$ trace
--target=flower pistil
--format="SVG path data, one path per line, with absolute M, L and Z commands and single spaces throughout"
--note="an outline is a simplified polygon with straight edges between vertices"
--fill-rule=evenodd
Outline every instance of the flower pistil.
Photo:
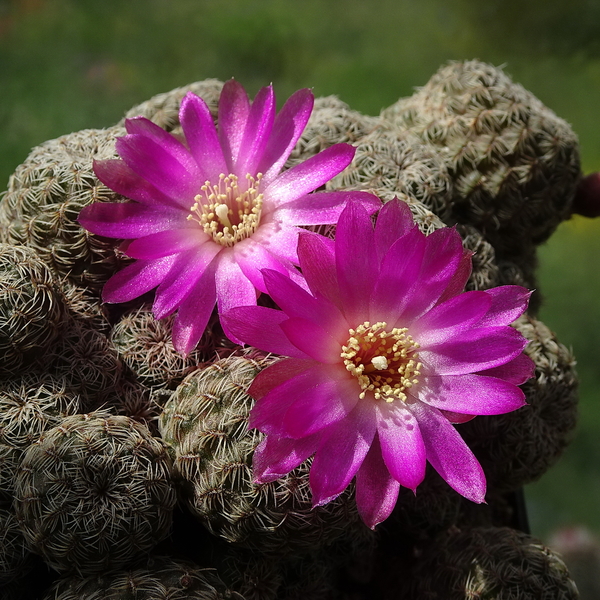
M 359 395 L 359 399 L 364 399 L 368 391 L 372 391 L 376 400 L 382 399 L 389 403 L 399 399 L 406 402 L 407 396 L 405 391 L 417 383 L 422 366 L 415 351 L 420 347 L 408 333 L 406 328 L 392 328 L 388 331 L 386 322 L 379 322 L 372 324 L 367 320 L 355 329 L 349 329 L 349 338 L 340 355 L 347 370 L 356 377 L 362 390 Z

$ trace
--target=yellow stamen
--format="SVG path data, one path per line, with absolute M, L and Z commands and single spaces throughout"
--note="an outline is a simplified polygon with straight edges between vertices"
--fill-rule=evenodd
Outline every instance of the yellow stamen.
M 366 321 L 355 329 L 350 329 L 348 341 L 342 348 L 341 357 L 347 370 L 356 377 L 362 390 L 359 395 L 362 400 L 368 391 L 372 392 L 376 400 L 382 399 L 386 402 L 392 402 L 398 399 L 403 401 L 407 400 L 406 390 L 416 384 L 421 371 L 422 365 L 418 360 L 417 350 L 419 346 L 407 332 L 407 328 L 393 328 L 388 331 L 386 322 L 371 323 Z
M 246 174 L 247 184 L 245 191 L 241 191 L 238 182 L 238 176 L 231 174 L 220 174 L 218 184 L 213 184 L 208 180 L 201 188 L 201 193 L 196 196 L 187 219 L 195 221 L 202 226 L 205 233 L 212 236 L 213 240 L 223 246 L 231 247 L 236 243 L 251 236 L 259 227 L 263 201 L 263 194 L 258 192 L 263 175 L 259 173 L 256 177 Z

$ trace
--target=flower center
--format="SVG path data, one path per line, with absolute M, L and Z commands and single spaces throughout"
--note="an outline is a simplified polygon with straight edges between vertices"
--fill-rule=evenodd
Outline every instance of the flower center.
M 406 390 L 418 383 L 418 377 L 422 366 L 415 351 L 419 346 L 407 332 L 407 328 L 393 328 L 388 331 L 386 322 L 378 322 L 372 325 L 367 321 L 355 328 L 349 330 L 350 338 L 342 348 L 341 357 L 347 370 L 357 378 L 362 390 L 359 396 L 362 400 L 368 391 L 372 391 L 377 400 L 382 399 L 389 403 L 399 399 L 403 401 L 407 399 Z
M 263 201 L 263 194 L 258 191 L 263 174 L 258 173 L 256 177 L 246 174 L 247 186 L 243 192 L 238 185 L 238 176 L 231 174 L 219 174 L 219 183 L 215 185 L 208 181 L 201 187 L 201 193 L 196 196 L 187 219 L 197 221 L 206 233 L 212 236 L 214 241 L 224 246 L 231 247 L 236 243 L 251 236 L 258 227 L 260 219 Z

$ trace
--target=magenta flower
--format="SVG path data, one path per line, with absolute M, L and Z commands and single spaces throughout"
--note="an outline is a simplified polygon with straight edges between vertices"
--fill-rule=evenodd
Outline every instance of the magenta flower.
M 257 483 L 275 480 L 314 454 L 310 477 L 314 505 L 323 505 L 340 494 L 356 475 L 356 502 L 364 522 L 372 528 L 390 515 L 402 485 L 414 491 L 424 478 L 427 460 L 453 489 L 474 502 L 484 502 L 486 484 L 482 468 L 453 425 L 477 416 L 512 412 L 525 403 L 524 394 L 517 386 L 532 376 L 533 362 L 521 352 L 528 342 L 509 324 L 525 311 L 530 293 L 519 286 L 505 286 L 483 291 L 463 291 L 471 269 L 471 254 L 463 250 L 460 235 L 452 228 L 439 229 L 427 237 L 415 226 L 408 206 L 396 200 L 382 207 L 374 229 L 369 216 L 360 206 L 348 205 L 339 220 L 335 242 L 309 232 L 300 234 L 298 258 L 310 292 L 277 271 L 264 271 L 267 290 L 282 311 L 261 307 L 237 307 L 223 317 L 233 334 L 247 343 L 261 349 L 288 357 L 258 374 L 249 391 L 257 399 L 249 424 L 267 435 L 254 453 L 254 473 Z
M 186 355 L 197 345 L 216 302 L 221 313 L 235 306 L 256 304 L 257 293 L 266 291 L 261 269 L 269 268 L 299 281 L 297 258 L 298 225 L 334 224 L 347 201 L 357 201 L 373 213 L 382 204 L 373 196 L 360 192 L 322 192 L 310 194 L 344 169 L 353 159 L 354 147 L 339 143 L 287 171 L 280 172 L 307 123 L 314 101 L 311 90 L 303 89 L 291 96 L 277 116 L 272 86 L 261 89 L 251 105 L 243 87 L 233 79 L 224 85 L 218 105 L 218 132 L 205 101 L 189 92 L 181 102 L 180 117 L 185 143 L 143 117 L 125 120 L 128 134 L 117 140 L 116 148 L 121 159 L 96 161 L 93 168 L 98 178 L 111 189 L 133 201 L 126 203 L 96 203 L 82 209 L 78 221 L 93 234 L 129 240 L 122 247 L 128 256 L 138 260 L 111 277 L 103 289 L 103 299 L 114 304 L 131 300 L 157 287 L 152 310 L 157 319 L 178 311 L 172 328 L 175 349 Z

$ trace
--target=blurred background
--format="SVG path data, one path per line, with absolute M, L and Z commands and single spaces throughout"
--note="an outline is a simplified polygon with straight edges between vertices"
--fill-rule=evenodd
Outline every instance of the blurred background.
M 204 78 L 239 79 L 252 95 L 261 87 L 272 82 L 281 101 L 300 87 L 313 87 L 316 96 L 335 94 L 356 110 L 375 115 L 402 96 L 409 96 L 446 61 L 477 58 L 500 66 L 573 126 L 580 139 L 584 173 L 600 170 L 600 0 L 418 0 L 165 0 L 0 0 L 0 190 L 5 189 L 8 177 L 32 147 L 44 141 L 82 128 L 99 128 L 115 124 L 128 108 L 154 95 Z M 592 536 L 600 534 L 600 292 L 600 221 L 576 217 L 562 226 L 541 250 L 540 288 L 546 300 L 540 317 L 576 353 L 581 381 L 580 421 L 574 441 L 558 464 L 538 482 L 525 489 L 533 533 L 547 541 L 560 529 L 583 525 Z

